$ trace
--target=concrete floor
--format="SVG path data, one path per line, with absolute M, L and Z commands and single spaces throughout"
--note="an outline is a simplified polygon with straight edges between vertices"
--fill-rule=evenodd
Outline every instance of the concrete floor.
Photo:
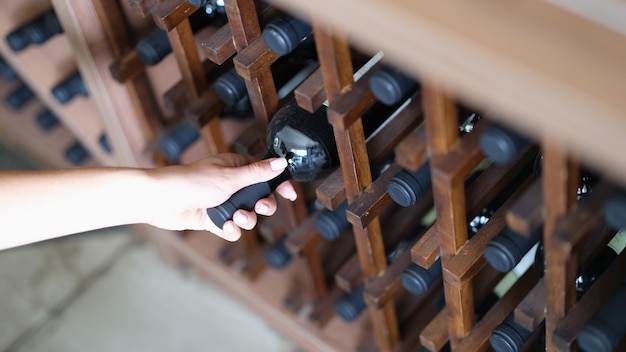
M 138 239 L 125 227 L 91 232 L 8 250 L 0 251 L 0 351 L 30 352 L 139 351 L 296 351 L 297 348 L 256 315 L 230 298 L 217 287 L 189 273 L 184 274 L 173 269 L 164 262 L 152 244 Z M 27 169 L 36 167 L 6 147 L 0 145 L 0 168 Z

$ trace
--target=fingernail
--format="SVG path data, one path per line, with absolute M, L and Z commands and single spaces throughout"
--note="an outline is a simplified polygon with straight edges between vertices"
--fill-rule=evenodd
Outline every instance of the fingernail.
M 270 168 L 274 171 L 278 171 L 282 170 L 287 167 L 288 164 L 286 159 L 284 158 L 276 158 L 270 162 Z
M 294 192 L 289 192 L 289 194 L 287 194 L 287 199 L 289 199 L 291 201 L 295 201 L 297 198 L 297 194 L 294 190 Z
M 226 222 L 223 227 L 223 231 L 227 233 L 232 234 L 235 232 L 235 228 L 233 224 L 229 222 Z
M 247 223 L 248 219 L 248 216 L 244 214 L 240 213 L 236 213 L 234 217 L 235 222 L 240 224 L 244 224 Z
M 266 214 L 268 213 L 270 208 L 269 205 L 268 205 L 264 203 L 260 203 L 257 207 L 256 212 L 260 214 Z

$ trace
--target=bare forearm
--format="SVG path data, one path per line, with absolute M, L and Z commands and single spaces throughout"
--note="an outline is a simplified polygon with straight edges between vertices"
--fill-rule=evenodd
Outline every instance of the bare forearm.
M 112 168 L 96 168 L 31 172 L 0 172 L 0 249 L 7 248 L 79 232 L 125 224 L 145 222 L 144 215 L 149 210 L 144 208 L 151 203 L 150 197 L 154 196 L 154 180 L 143 170 Z

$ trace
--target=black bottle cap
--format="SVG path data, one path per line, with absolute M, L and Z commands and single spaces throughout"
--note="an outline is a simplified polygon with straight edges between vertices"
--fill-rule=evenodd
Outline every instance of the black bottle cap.
M 387 190 L 390 196 L 395 202 L 401 206 L 406 207 L 413 205 L 431 185 L 430 170 L 429 164 L 428 163 L 415 172 L 410 172 L 405 170 L 401 170 L 388 181 Z
M 25 33 L 29 36 L 32 43 L 39 44 L 43 43 L 47 40 L 53 36 L 62 32 L 62 28 L 54 11 L 49 11 L 34 21 L 28 26 L 24 27 Z
M 108 153 L 110 153 L 112 152 L 112 148 L 108 138 L 106 134 L 101 134 L 99 138 L 99 143 L 102 148 Z
M 503 323 L 493 330 L 489 338 L 490 346 L 497 352 L 519 352 L 522 348 L 525 342 L 515 329 L 509 325 L 505 323 Z
M 268 248 L 264 251 L 263 256 L 266 262 L 272 267 L 277 269 L 281 269 L 285 267 L 290 261 L 292 257 L 291 253 L 288 250 L 285 246 L 283 241 L 281 240 L 274 245 Z
M 7 95 L 5 100 L 8 106 L 15 110 L 19 109 L 25 105 L 30 101 L 31 101 L 34 96 L 34 94 L 30 88 L 26 85 L 22 85 Z
M 608 225 L 615 229 L 626 228 L 626 194 L 621 192 L 611 196 L 604 204 L 604 218 Z
M 433 284 L 437 277 L 433 276 L 428 270 L 416 264 L 412 263 L 401 273 L 400 277 L 402 285 L 406 290 L 415 295 L 421 295 L 425 293 Z M 435 265 L 440 265 L 440 261 L 432 264 Z
M 591 352 L 608 352 L 613 351 L 613 344 L 609 336 L 604 331 L 606 327 L 597 326 L 589 324 L 587 324 L 577 333 L 577 341 L 579 345 L 584 351 Z
M 57 117 L 49 110 L 44 110 L 37 115 L 36 118 L 37 125 L 44 131 L 48 131 L 59 124 L 59 121 Z
M 210 0 L 187 0 L 190 5 L 198 7 L 203 6 L 204 6 L 210 3 Z
M 339 317 L 348 322 L 354 321 L 359 315 L 365 306 L 363 295 L 363 287 L 361 286 L 350 293 L 343 296 L 338 300 L 336 302 L 333 307 L 335 312 Z
M 231 106 L 247 96 L 247 90 L 244 78 L 239 75 L 233 68 L 219 77 L 213 84 L 213 88 L 218 97 L 229 106 Z
M 184 122 L 179 124 L 162 137 L 159 141 L 159 148 L 169 160 L 178 160 L 185 149 L 188 147 L 199 138 L 199 130 L 194 126 L 188 123 Z
M 336 240 L 349 225 L 346 215 L 347 204 L 345 201 L 336 209 L 332 211 L 325 209 L 316 217 L 315 224 L 316 228 L 322 237 L 328 240 Z
M 18 78 L 16 71 L 5 61 L 1 59 L 0 60 L 0 77 L 4 78 L 7 81 L 12 81 Z
M 79 72 L 77 71 L 62 82 L 53 87 L 52 93 L 56 100 L 61 104 L 65 104 L 77 95 L 79 94 L 85 96 L 89 95 L 85 85 Z
M 520 248 L 506 236 L 499 235 L 494 237 L 486 246 L 484 252 L 484 257 L 490 265 L 500 272 L 509 272 L 517 265 L 525 253 L 521 253 Z
M 299 45 L 303 38 L 310 33 L 312 29 L 310 25 L 293 17 L 284 16 L 277 18 L 266 26 L 262 33 L 262 35 L 268 47 L 275 53 L 281 56 L 283 56 L 291 52 Z
M 171 45 L 167 36 L 167 32 L 161 29 L 157 29 L 146 36 L 136 44 L 135 49 L 138 56 L 143 63 L 149 66 L 157 65 L 165 56 L 171 52 Z
M 409 78 L 393 70 L 382 68 L 373 73 L 370 78 L 369 85 L 371 90 L 378 100 L 387 105 L 393 105 L 399 103 L 401 100 L 415 83 Z
M 77 142 L 69 147 L 65 152 L 65 156 L 68 161 L 72 164 L 78 166 L 90 155 L 83 145 Z
M 30 37 L 23 28 L 20 28 L 10 33 L 6 37 L 6 41 L 8 45 L 14 52 L 18 52 L 24 49 L 30 45 L 31 41 Z
M 496 125 L 492 125 L 479 136 L 479 144 L 484 154 L 496 164 L 507 164 L 513 160 L 527 142 L 525 138 L 508 129 Z

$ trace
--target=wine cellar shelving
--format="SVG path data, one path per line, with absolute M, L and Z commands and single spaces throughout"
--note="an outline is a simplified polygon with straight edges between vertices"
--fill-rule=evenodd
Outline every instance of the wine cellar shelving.
M 579 349 L 578 333 L 624 280 L 624 255 L 613 252 L 615 259 L 598 270 L 605 249 L 622 234 L 605 216 L 605 206 L 626 182 L 622 160 L 626 83 L 626 38 L 611 21 L 598 23 L 598 17 L 581 17 L 563 5 L 544 3 L 504 4 L 490 0 L 479 3 L 375 1 L 229 0 L 196 7 L 188 0 L 29 0 L 28 5 L 5 1 L 0 28 L 2 36 L 52 7 L 64 31 L 45 42 L 15 53 L 2 42 L 0 53 L 39 99 L 15 113 L 0 107 L 4 137 L 51 167 L 69 167 L 61 148 L 76 139 L 83 143 L 92 157 L 87 165 L 157 167 L 190 162 L 216 153 L 233 152 L 263 156 L 268 148 L 265 132 L 272 119 L 293 103 L 315 125 L 317 112 L 325 111 L 324 123 L 329 123 L 339 162 L 327 176 L 307 182 L 292 181 L 299 195 L 295 202 L 279 199 L 279 210 L 233 244 L 206 233 L 191 231 L 176 233 L 148 227 L 137 227 L 177 269 L 190 269 L 215 282 L 306 350 L 413 351 L 477 351 L 498 348 L 563 351 Z M 263 32 L 268 24 L 296 15 L 306 33 L 296 41 L 296 54 L 278 55 Z M 382 71 L 400 72 L 410 84 L 397 104 L 385 104 L 372 87 L 373 77 Z M 54 84 L 78 68 L 89 93 L 63 106 L 49 93 Z M 401 173 L 410 174 L 423 189 L 404 207 L 389 186 Z M 59 116 L 62 128 L 41 137 L 33 126 L 34 115 L 45 106 Z M 242 105 L 226 104 L 216 83 L 232 72 L 243 92 Z M 308 63 L 290 88 L 278 78 L 295 57 Z M 152 53 L 138 44 L 154 34 L 164 38 L 153 49 L 169 48 L 155 63 L 147 63 L 145 56 Z M 160 142 L 175 130 L 187 133 L 178 151 L 164 150 Z M 513 327 L 523 336 L 513 342 L 498 339 L 500 330 Z M 490 154 L 490 138 L 509 138 L 499 154 Z M 531 246 L 535 265 L 516 266 Z M 203 12 L 208 24 L 199 30 L 191 14 Z M 104 151 L 98 140 L 104 132 L 112 145 L 112 153 Z M 19 82 L 0 82 L 0 94 L 15 88 Z M 341 220 L 341 227 L 320 228 L 329 218 Z M 610 347 L 617 350 L 626 343 L 623 336 Z

